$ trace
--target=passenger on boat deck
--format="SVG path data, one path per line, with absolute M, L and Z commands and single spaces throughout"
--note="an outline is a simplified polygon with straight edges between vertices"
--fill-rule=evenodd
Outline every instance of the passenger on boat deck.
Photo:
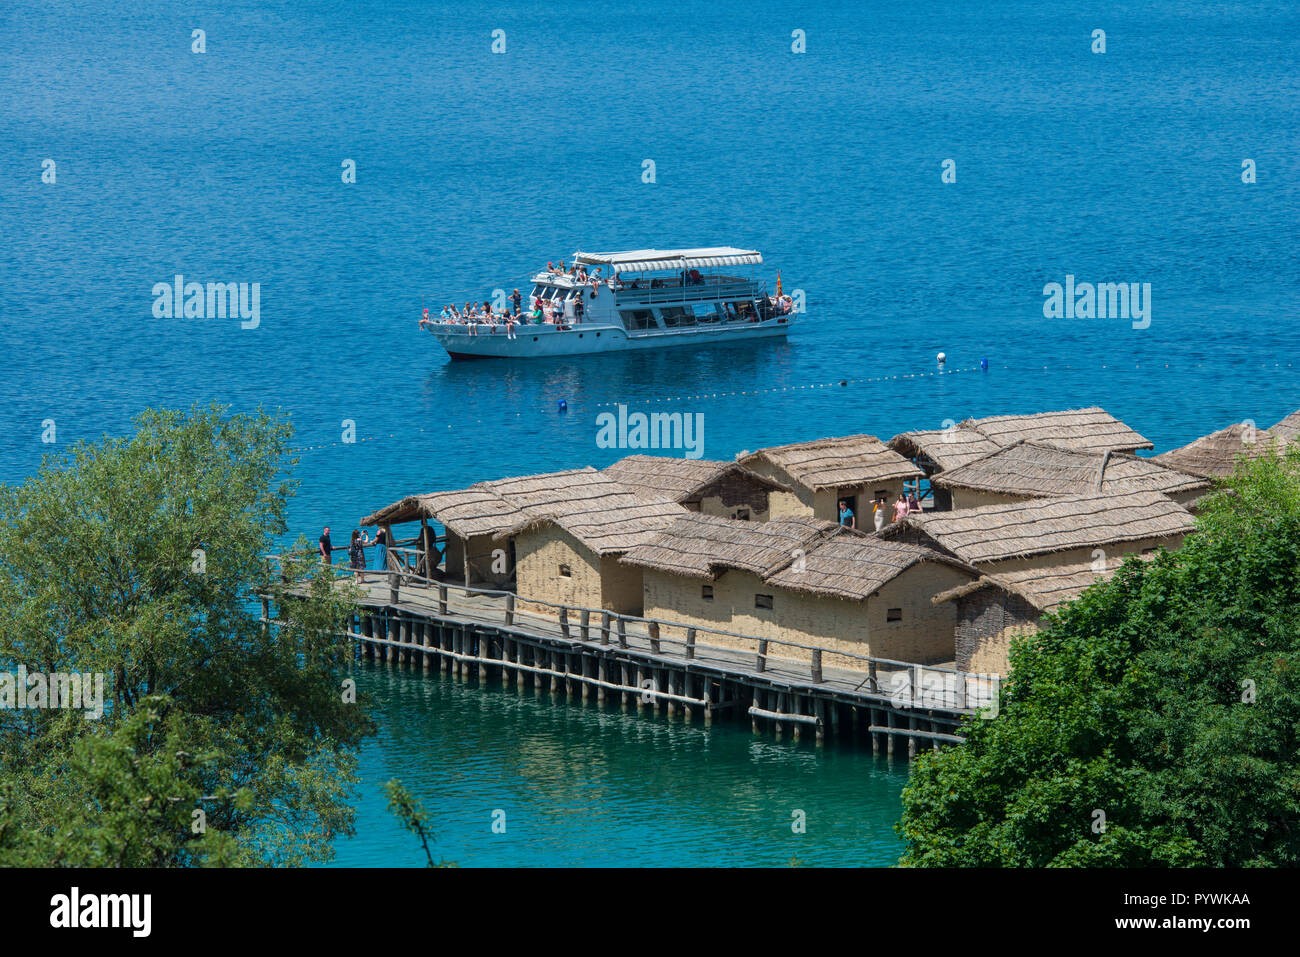
M 522 297 L 517 287 L 513 292 L 510 298 L 513 309 L 513 314 L 517 316 L 520 314 Z
M 540 298 L 535 300 L 531 316 L 534 324 L 540 324 L 542 321 L 542 310 L 541 301 Z
M 507 313 L 505 319 L 507 339 L 512 339 L 517 338 L 514 331 L 516 320 L 516 314 Z
M 430 323 L 428 307 L 424 307 L 422 317 L 419 321 L 419 327 L 423 328 L 426 325 Z
M 574 309 L 575 319 L 578 324 L 582 323 L 584 318 L 585 308 L 581 292 L 576 294 L 574 302 Z

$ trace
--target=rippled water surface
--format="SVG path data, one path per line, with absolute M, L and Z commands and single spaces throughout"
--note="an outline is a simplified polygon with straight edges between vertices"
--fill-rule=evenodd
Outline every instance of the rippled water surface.
M 293 534 L 351 528 L 363 514 L 407 494 L 529 471 L 607 464 L 623 453 L 595 447 L 595 416 L 608 402 L 703 413 L 705 456 L 723 458 L 763 445 L 863 430 L 883 437 L 970 416 L 1101 404 L 1166 449 L 1243 418 L 1267 425 L 1300 406 L 1298 8 L 1292 3 L 1123 2 L 1116 4 L 718 0 L 705 4 L 572 6 L 511 0 L 480 7 L 409 0 L 238 0 L 197 7 L 158 0 L 5 0 L 0 18 L 0 481 L 19 481 L 38 466 L 43 421 L 56 422 L 59 442 L 125 431 L 141 407 L 210 401 L 291 411 L 302 447 Z M 900 777 L 865 758 L 472 691 L 436 680 L 372 675 L 384 706 L 383 734 L 366 747 L 359 836 L 338 849 L 341 863 L 416 861 L 375 795 L 384 777 L 399 773 L 440 808 L 447 857 L 470 863 L 668 863 L 890 861 Z M 787 343 L 531 364 L 452 363 L 415 326 L 422 304 L 482 297 L 573 251 L 714 244 L 762 249 L 764 278 L 806 291 L 809 312 Z M 261 283 L 260 323 L 153 318 L 151 287 L 180 273 L 193 280 Z M 1044 319 L 1042 288 L 1066 278 L 1152 284 L 1152 322 Z M 792 844 L 785 820 L 796 802 L 815 808 L 806 842 Z M 510 809 L 508 838 L 488 841 L 485 813 Z M 492 30 L 506 31 L 507 53 L 490 54 Z M 1096 28 L 1108 33 L 1105 55 L 1089 52 Z M 807 53 L 790 53 L 793 30 L 806 31 Z M 42 160 L 56 161 L 57 183 L 41 183 Z M 356 160 L 357 183 L 341 182 L 342 160 Z M 1241 182 L 1242 159 L 1255 160 L 1258 182 Z M 943 160 L 956 160 L 957 182 L 940 182 Z M 191 53 L 192 30 L 204 29 L 207 53 Z M 642 183 L 643 160 L 655 160 L 657 183 Z M 358 443 L 341 443 L 344 419 L 355 423 Z

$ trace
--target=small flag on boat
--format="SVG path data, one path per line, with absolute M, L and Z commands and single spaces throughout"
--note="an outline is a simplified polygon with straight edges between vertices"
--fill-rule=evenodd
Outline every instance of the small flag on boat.
M 782 284 L 780 272 L 778 271 L 777 277 L 776 292 L 777 297 L 782 297 Z

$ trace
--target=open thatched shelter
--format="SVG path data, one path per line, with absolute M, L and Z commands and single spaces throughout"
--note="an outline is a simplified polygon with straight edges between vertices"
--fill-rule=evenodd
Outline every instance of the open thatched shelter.
M 1208 490 L 1210 483 L 1207 479 L 1168 467 L 1152 459 L 1114 452 L 1095 453 L 1079 451 L 1031 440 L 1021 440 L 1011 446 L 1000 448 L 968 463 L 935 476 L 931 480 L 933 486 L 948 491 L 955 509 L 1008 503 L 1036 498 L 1149 490 L 1166 494 L 1181 504 L 1189 504 Z
M 755 472 L 735 462 L 642 455 L 630 455 L 603 469 L 604 474 L 640 493 L 670 499 L 695 512 L 742 520 L 765 521 L 770 517 L 770 497 L 773 492 L 790 492 L 789 487 Z
M 999 573 L 1017 569 L 1084 563 L 1162 548 L 1176 549 L 1194 528 L 1190 511 L 1157 491 L 1136 491 L 1121 494 L 1111 493 L 1038 499 L 931 514 L 914 514 L 880 533 L 889 539 L 910 541 L 946 552 L 986 572 Z
M 646 544 L 630 550 L 622 560 L 644 572 L 645 615 L 691 625 L 923 663 L 952 660 L 955 610 L 929 601 L 933 594 L 974 577 L 978 572 L 959 560 L 916 545 L 887 541 L 812 518 L 778 518 L 757 526 L 698 514 L 676 522 Z
M 1225 477 L 1232 473 L 1241 458 L 1253 459 L 1265 454 L 1271 449 L 1280 448 L 1284 443 L 1277 439 L 1271 430 L 1259 430 L 1250 425 L 1238 423 L 1197 439 L 1187 445 L 1154 457 L 1153 461 L 1189 474 L 1201 476 L 1208 479 Z
M 828 521 L 838 521 L 838 500 L 845 499 L 859 518 L 870 513 L 870 503 L 876 499 L 895 500 L 906 484 L 924 478 L 924 474 L 918 467 L 871 435 L 859 434 L 762 449 L 741 458 L 740 464 L 791 489 L 791 493 L 772 493 L 772 515 L 808 515 Z
M 974 430 L 1002 446 L 1009 446 L 1021 440 L 1036 440 L 1084 451 L 1101 452 L 1110 451 L 1133 452 L 1154 447 L 1150 441 L 1099 407 L 1028 414 L 994 416 L 963 421 L 959 427 Z
M 440 522 L 446 530 L 445 573 L 450 576 L 461 577 L 468 584 L 504 584 L 516 577 L 516 561 L 513 531 L 537 519 L 563 517 L 579 528 L 584 512 L 607 519 L 634 501 L 641 501 L 634 491 L 599 471 L 589 468 L 514 477 L 478 483 L 469 488 L 407 497 L 364 518 L 363 525 L 387 525 L 416 520 Z

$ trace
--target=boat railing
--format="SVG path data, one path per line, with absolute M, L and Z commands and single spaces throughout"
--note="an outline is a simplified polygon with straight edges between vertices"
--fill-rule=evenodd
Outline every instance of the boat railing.
M 677 302 L 694 302 L 708 300 L 750 299 L 759 294 L 760 288 L 758 283 L 744 279 L 726 282 L 665 285 L 657 287 L 641 283 L 635 288 L 626 284 L 616 289 L 616 303 L 620 305 L 641 303 L 670 304 Z
M 1000 676 L 961 671 L 952 667 L 908 662 L 862 654 L 840 647 L 818 646 L 781 638 L 741 634 L 708 627 L 520 596 L 514 590 L 473 586 L 452 581 L 439 571 L 432 578 L 413 569 L 423 567 L 417 556 L 399 559 L 390 547 L 388 573 L 330 564 L 327 571 L 343 585 L 350 576 L 379 587 L 378 599 L 393 607 L 416 596 L 429 605 L 433 613 L 497 627 L 511 627 L 566 639 L 630 648 L 629 639 L 646 646 L 652 654 L 667 654 L 688 659 L 723 658 L 744 652 L 755 671 L 794 676 L 821 685 L 833 674 L 838 683 L 857 681 L 852 693 L 888 700 L 896 707 L 973 712 L 987 709 L 990 717 L 997 713 Z M 284 556 L 272 554 L 267 559 L 283 568 Z

